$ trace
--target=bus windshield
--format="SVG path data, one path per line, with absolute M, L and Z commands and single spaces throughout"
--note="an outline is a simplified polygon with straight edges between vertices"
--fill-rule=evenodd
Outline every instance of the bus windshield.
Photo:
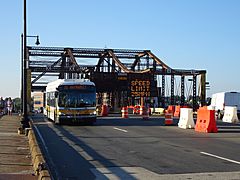
M 72 108 L 83 107 L 95 107 L 96 105 L 96 96 L 95 92 L 89 92 L 85 90 L 68 90 L 64 91 L 64 90 L 59 92 L 59 99 L 58 103 L 59 107 L 68 107 Z

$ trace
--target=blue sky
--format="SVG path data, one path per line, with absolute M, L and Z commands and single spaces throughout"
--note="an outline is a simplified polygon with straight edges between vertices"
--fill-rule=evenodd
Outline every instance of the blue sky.
M 39 1 L 27 0 L 28 30 L 28 35 L 40 35 L 41 46 L 66 46 L 70 47 L 117 48 L 142 49 L 149 49 L 156 55 L 172 68 L 189 69 L 203 69 L 207 70 L 207 79 L 210 83 L 211 88 L 208 92 L 208 96 L 215 92 L 226 91 L 240 91 L 240 84 L 238 79 L 240 66 L 240 1 L 236 0 L 127 0 L 116 1 L 112 0 L 71 0 L 67 1 L 59 0 L 43 0 Z M 0 22 L 0 40 L 1 62 L 0 70 L 1 78 L 0 96 L 6 97 L 7 96 L 17 97 L 20 93 L 20 36 L 23 31 L 23 1 L 19 0 L 1 1 Z M 34 39 L 28 38 L 28 45 L 34 45 Z

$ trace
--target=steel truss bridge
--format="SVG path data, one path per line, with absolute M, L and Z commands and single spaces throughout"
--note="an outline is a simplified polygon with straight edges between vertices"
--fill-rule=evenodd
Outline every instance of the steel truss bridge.
M 161 80 L 160 87 L 161 90 L 158 95 L 161 99 L 162 106 L 165 106 L 166 94 L 166 78 L 170 79 L 170 101 L 173 106 L 176 103 L 175 98 L 175 77 L 180 77 L 180 101 L 183 106 L 185 103 L 185 99 L 186 89 L 185 85 L 186 79 L 190 77 L 192 82 L 192 100 L 193 106 L 196 106 L 198 98 L 203 105 L 205 104 L 206 94 L 206 70 L 191 70 L 173 69 L 166 64 L 149 50 L 112 49 L 82 48 L 54 47 L 48 47 L 28 46 L 27 51 L 29 68 L 31 72 L 31 87 L 32 91 L 41 90 L 43 91 L 47 82 L 42 82 L 43 77 L 50 76 L 55 76 L 61 79 L 65 78 L 69 79 L 74 78 L 88 78 L 95 82 L 97 88 L 97 92 L 101 93 L 103 92 L 112 93 L 118 91 L 126 91 L 126 84 L 122 79 L 125 75 L 134 74 L 141 74 L 142 76 L 152 74 L 157 80 L 156 76 Z

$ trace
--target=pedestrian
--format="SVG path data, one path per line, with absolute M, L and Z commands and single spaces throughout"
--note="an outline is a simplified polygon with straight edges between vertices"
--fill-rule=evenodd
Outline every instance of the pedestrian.
M 12 111 L 13 105 L 11 97 L 9 97 L 7 101 L 7 107 L 8 115 L 12 115 Z
M 1 96 L 0 101 L 0 115 L 3 115 L 4 114 L 5 102 Z

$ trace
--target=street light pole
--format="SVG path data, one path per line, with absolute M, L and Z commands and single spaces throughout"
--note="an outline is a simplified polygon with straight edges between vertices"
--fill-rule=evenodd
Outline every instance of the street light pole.
M 23 117 L 21 122 L 22 128 L 23 129 L 29 127 L 29 122 L 27 108 L 27 59 L 28 61 L 27 52 L 27 19 L 26 0 L 24 0 L 24 25 L 23 42 L 23 50 L 24 54 L 23 59 L 23 89 L 22 87 L 23 95 Z
M 23 117 L 22 115 L 21 125 L 20 129 L 23 131 L 24 129 L 29 127 L 28 110 L 28 89 L 31 84 L 28 84 L 28 75 L 29 77 L 28 71 L 29 67 L 28 62 L 29 64 L 27 45 L 27 37 L 35 37 L 37 38 L 35 44 L 38 45 L 40 44 L 39 40 L 39 36 L 28 36 L 27 33 L 27 4 L 26 0 L 24 0 L 24 5 L 23 9 L 24 15 L 24 22 L 23 20 L 24 26 L 24 32 L 21 36 L 22 46 L 22 76 L 21 80 L 22 80 L 21 86 L 22 109 Z M 30 111 L 30 106 L 29 109 Z
M 24 36 L 22 32 L 21 37 L 21 114 L 23 114 L 23 75 L 24 77 L 23 73 L 24 75 L 23 71 L 23 67 L 24 61 L 23 63 L 24 57 L 24 49 L 23 45 L 24 47 L 23 42 L 23 36 Z

